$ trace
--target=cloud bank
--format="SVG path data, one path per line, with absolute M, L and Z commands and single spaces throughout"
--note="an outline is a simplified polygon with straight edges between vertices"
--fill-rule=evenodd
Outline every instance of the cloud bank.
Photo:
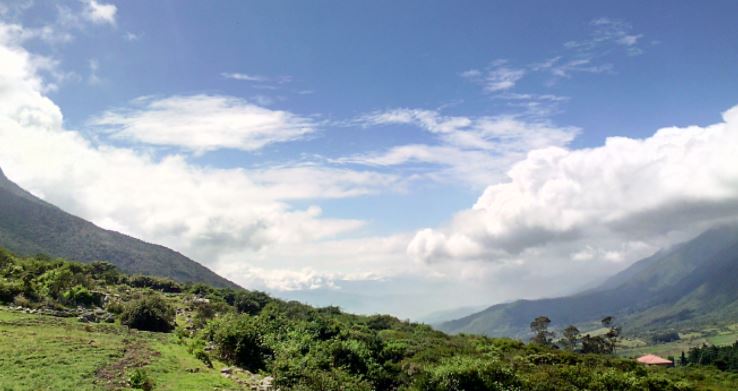
M 580 250 L 570 255 L 570 259 L 585 260 L 597 257 L 613 260 L 629 259 L 629 254 L 622 252 L 622 243 L 640 244 L 651 248 L 663 238 L 676 234 L 694 234 L 716 222 L 738 219 L 738 106 L 723 113 L 723 122 L 704 127 L 665 128 L 644 139 L 609 137 L 604 146 L 589 149 L 571 150 L 555 147 L 532 151 L 508 172 L 509 181 L 489 186 L 471 209 L 458 213 L 447 228 L 420 230 L 408 246 L 408 253 L 420 261 L 432 263 L 447 260 L 471 260 L 497 262 L 545 249 L 553 251 L 550 246 L 564 247 L 575 244 Z M 616 255 L 610 247 L 615 243 L 619 243 Z M 611 244 L 600 247 L 605 241 Z
M 335 280 L 357 277 L 362 264 L 330 265 L 352 255 L 356 244 L 345 244 L 336 238 L 363 228 L 365 221 L 322 217 L 322 209 L 311 203 L 318 199 L 351 197 L 375 192 L 394 183 L 397 177 L 372 172 L 303 164 L 252 169 L 220 169 L 192 164 L 186 155 L 171 153 L 159 157 L 146 148 L 138 149 L 118 147 L 103 141 L 88 138 L 78 131 L 66 129 L 60 108 L 44 94 L 48 86 L 39 74 L 40 65 L 52 66 L 56 63 L 41 62 L 20 45 L 28 39 L 22 26 L 0 24 L 0 132 L 0 164 L 10 178 L 40 197 L 99 225 L 177 249 L 238 282 L 264 287 L 315 287 L 321 284 L 331 286 Z M 252 148 L 301 135 L 309 126 L 307 120 L 282 112 L 264 109 L 231 96 L 195 96 L 140 100 L 141 107 L 121 112 L 109 112 L 95 120 L 101 125 L 119 126 L 118 131 L 147 143 L 178 144 L 178 137 L 200 143 L 181 142 L 182 147 L 194 150 L 231 146 Z M 304 264 L 323 245 L 321 241 L 335 241 L 335 258 L 327 257 L 321 270 L 336 270 L 332 275 L 306 268 Z M 238 273 L 244 270 L 280 269 L 273 263 L 264 264 L 261 260 L 288 262 L 274 249 L 299 255 L 289 260 L 291 273 Z M 296 209 L 288 201 L 300 200 L 304 206 Z M 383 259 L 384 252 L 377 250 L 372 255 Z M 209 135 L 201 134 L 207 126 L 213 126 Z M 250 259 L 260 264 L 249 264 Z

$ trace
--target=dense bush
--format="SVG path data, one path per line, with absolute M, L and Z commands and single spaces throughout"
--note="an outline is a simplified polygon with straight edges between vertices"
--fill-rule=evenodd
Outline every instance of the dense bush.
M 177 293 L 182 292 L 182 286 L 177 282 L 170 279 L 139 275 L 135 275 L 128 278 L 128 285 L 139 288 L 148 288 L 167 293 Z
M 0 280 L 0 303 L 5 304 L 12 303 L 16 295 L 23 293 L 23 287 L 20 283 L 16 282 L 12 282 Z
M 62 299 L 64 303 L 72 305 L 93 306 L 102 306 L 103 295 L 101 293 L 92 291 L 81 285 L 77 285 L 62 293 Z
M 680 339 L 678 332 L 674 331 L 670 331 L 668 332 L 664 332 L 655 334 L 651 336 L 651 339 L 654 344 L 665 343 L 676 341 Z
M 121 323 L 135 329 L 148 331 L 161 332 L 171 332 L 174 328 L 175 312 L 174 308 L 170 305 L 159 295 L 148 295 L 143 298 L 130 303 L 125 309 L 121 315 Z
M 205 331 L 206 338 L 215 344 L 219 357 L 225 361 L 253 371 L 264 369 L 267 358 L 270 354 L 270 350 L 265 344 L 258 324 L 256 319 L 247 315 L 228 314 L 210 322 Z
M 461 356 L 456 356 L 443 361 L 438 365 L 431 368 L 424 375 L 419 377 L 415 385 L 418 390 L 446 391 L 469 391 L 476 390 L 505 391 L 520 390 L 521 381 L 511 368 L 494 359 L 486 359 Z
M 258 314 L 272 299 L 265 293 L 257 291 L 243 291 L 236 294 L 233 304 L 238 312 L 253 315 Z

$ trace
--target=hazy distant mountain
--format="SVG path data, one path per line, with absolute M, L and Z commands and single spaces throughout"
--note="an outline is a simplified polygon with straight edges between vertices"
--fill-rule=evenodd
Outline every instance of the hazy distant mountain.
M 445 310 L 435 311 L 415 319 L 419 322 L 432 325 L 438 324 L 463 317 L 480 311 L 486 307 L 484 306 L 467 306 Z
M 52 256 L 81 261 L 105 260 L 114 264 L 126 272 L 168 277 L 184 282 L 201 282 L 220 287 L 237 287 L 237 285 L 219 276 L 205 267 L 179 253 L 165 247 L 149 243 L 112 231 L 103 229 L 87 221 L 72 215 L 32 195 L 9 180 L 0 169 L 0 245 L 20 255 L 31 255 L 42 253 Z
M 736 281 L 738 274 L 738 226 L 721 226 L 709 230 L 689 241 L 659 252 L 638 262 L 607 280 L 597 288 L 566 297 L 536 300 L 524 300 L 492 306 L 480 312 L 439 325 L 439 329 L 456 333 L 460 332 L 499 336 L 523 337 L 528 334 L 530 321 L 537 316 L 547 315 L 556 327 L 564 327 L 569 324 L 584 324 L 597 321 L 606 315 L 612 315 L 619 319 L 626 330 L 649 330 L 660 328 L 738 319 L 738 285 Z

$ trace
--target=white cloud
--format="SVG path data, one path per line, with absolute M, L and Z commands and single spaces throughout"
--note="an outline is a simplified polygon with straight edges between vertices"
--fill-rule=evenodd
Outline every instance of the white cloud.
M 244 81 L 263 82 L 270 80 L 263 76 L 246 74 L 244 73 L 229 73 L 225 72 L 220 75 L 223 77 L 229 79 Z
M 645 140 L 611 136 L 602 147 L 578 150 L 568 150 L 558 147 L 535 150 L 508 172 L 509 181 L 489 186 L 471 209 L 458 213 L 448 227 L 436 230 L 430 229 L 419 231 L 408 247 L 408 252 L 417 259 L 427 262 L 460 259 L 498 261 L 523 254 L 544 253 L 549 261 L 557 251 L 579 260 L 594 258 L 597 252 L 601 259 L 609 261 L 631 261 L 644 254 L 644 249 L 653 249 L 669 242 L 669 238 L 685 238 L 718 221 L 738 219 L 738 106 L 724 113 L 724 122 L 705 127 L 664 128 Z M 597 251 L 581 252 L 588 247 L 598 247 Z M 623 249 L 621 243 L 632 243 L 631 247 Z
M 644 50 L 637 46 L 638 41 L 643 37 L 643 34 L 632 34 L 632 25 L 622 20 L 602 17 L 591 21 L 590 24 L 594 29 L 589 38 L 578 41 L 569 41 L 564 44 L 565 48 L 574 50 L 589 56 L 599 55 L 603 51 L 607 51 L 613 46 L 619 46 L 629 55 L 633 56 L 642 54 Z
M 115 136 L 153 145 L 181 147 L 199 153 L 225 148 L 254 151 L 270 144 L 295 140 L 302 138 L 316 130 L 316 124 L 314 120 L 285 111 L 273 110 L 261 107 L 236 97 L 217 95 L 193 95 L 189 96 L 175 96 L 159 99 L 144 97 L 133 101 L 131 108 L 109 111 L 93 119 L 90 124 L 105 128 L 112 132 Z
M 142 38 L 141 37 L 141 36 L 142 35 L 131 32 L 126 32 L 123 34 L 123 38 L 128 41 L 130 42 L 137 41 Z
M 99 61 L 93 58 L 88 61 L 89 73 L 88 79 L 88 83 L 94 85 L 99 84 L 103 81 L 98 74 L 99 66 Z
M 380 166 L 394 166 L 415 162 L 441 166 L 441 169 L 429 168 L 428 177 L 444 181 L 460 181 L 477 186 L 483 186 L 494 180 L 498 180 L 507 166 L 520 159 L 531 149 L 554 145 L 561 146 L 568 144 L 579 131 L 575 127 L 558 127 L 546 121 L 532 121 L 512 116 L 484 117 L 445 116 L 436 111 L 413 109 L 394 109 L 370 114 L 360 117 L 359 122 L 366 125 L 378 125 L 401 124 L 417 126 L 435 135 L 438 141 L 438 145 L 420 144 L 412 144 L 397 146 L 381 152 L 357 155 L 337 160 L 344 163 L 353 163 Z
M 286 84 L 292 81 L 292 76 L 286 75 L 269 77 L 261 75 L 257 75 L 244 73 L 232 72 L 224 72 L 220 75 L 227 79 L 260 83 Z M 261 85 L 261 88 L 270 89 L 276 89 L 277 87 L 270 85 Z
M 112 4 L 107 4 L 101 3 L 95 0 L 87 0 L 85 3 L 85 7 L 83 16 L 90 21 L 97 24 L 108 24 L 114 26 L 116 23 L 116 19 L 117 7 Z
M 200 261 L 240 283 L 250 284 L 263 272 L 262 286 L 275 289 L 292 289 L 330 285 L 331 281 L 378 278 L 363 271 L 367 264 L 376 265 L 387 260 L 385 249 L 390 248 L 404 259 L 401 249 L 408 238 L 388 246 L 377 238 L 373 255 L 355 256 L 360 241 L 344 241 L 340 238 L 364 227 L 365 222 L 360 220 L 325 217 L 320 207 L 310 204 L 311 200 L 355 196 L 375 192 L 395 182 L 396 178 L 366 171 L 356 171 L 311 165 L 269 167 L 250 169 L 222 169 L 198 166 L 182 155 L 170 154 L 158 159 L 144 151 L 118 147 L 85 138 L 81 132 L 64 129 L 62 111 L 44 93 L 44 82 L 37 72 L 32 56 L 20 46 L 16 35 L 8 34 L 8 27 L 0 24 L 0 115 L 0 165 L 11 179 L 53 204 L 102 226 L 174 248 Z M 287 201 L 301 201 L 308 204 L 299 208 L 291 206 Z M 255 263 L 244 263 L 245 258 Z
M 527 70 L 520 68 L 515 68 L 508 66 L 506 60 L 496 60 L 484 72 L 476 69 L 468 70 L 461 73 L 461 76 L 469 80 L 482 85 L 485 91 L 492 93 L 507 90 L 513 88 L 519 80 L 525 76 Z

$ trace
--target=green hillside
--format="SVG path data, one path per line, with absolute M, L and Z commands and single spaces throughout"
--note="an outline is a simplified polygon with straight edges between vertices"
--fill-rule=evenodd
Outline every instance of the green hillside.
M 590 324 L 595 324 L 604 316 L 613 315 L 622 322 L 626 333 L 646 333 L 664 329 L 689 327 L 716 323 L 734 323 L 738 318 L 738 289 L 735 284 L 735 277 L 738 272 L 738 226 L 721 226 L 709 230 L 689 241 L 660 252 L 635 264 L 609 279 L 598 288 L 567 297 L 537 300 L 522 300 L 511 303 L 496 305 L 475 314 L 439 325 L 440 330 L 455 333 L 463 332 L 494 336 L 527 337 L 530 320 L 540 315 L 547 315 L 556 327 L 562 328 L 572 323 L 586 327 Z
M 465 335 L 451 336 L 424 326 L 384 315 L 362 316 L 347 314 L 335 307 L 315 308 L 300 303 L 277 300 L 259 292 L 178 283 L 171 280 L 122 274 L 107 263 L 82 264 L 42 258 L 20 258 L 1 250 L 0 261 L 0 390 L 337 390 L 521 390 L 544 391 L 577 390 L 605 391 L 646 390 L 656 391 L 733 390 L 738 383 L 730 373 L 702 367 L 647 368 L 631 360 L 608 355 L 584 354 L 514 340 Z
M 89 222 L 65 212 L 60 209 L 37 198 L 10 181 L 0 169 L 0 245 L 22 255 L 47 254 L 54 257 L 62 257 L 87 262 L 102 260 L 111 262 L 125 272 L 168 277 L 183 282 L 201 282 L 220 287 L 236 287 L 235 284 L 219 276 L 200 264 L 166 247 L 148 243 L 113 231 L 102 229 Z

